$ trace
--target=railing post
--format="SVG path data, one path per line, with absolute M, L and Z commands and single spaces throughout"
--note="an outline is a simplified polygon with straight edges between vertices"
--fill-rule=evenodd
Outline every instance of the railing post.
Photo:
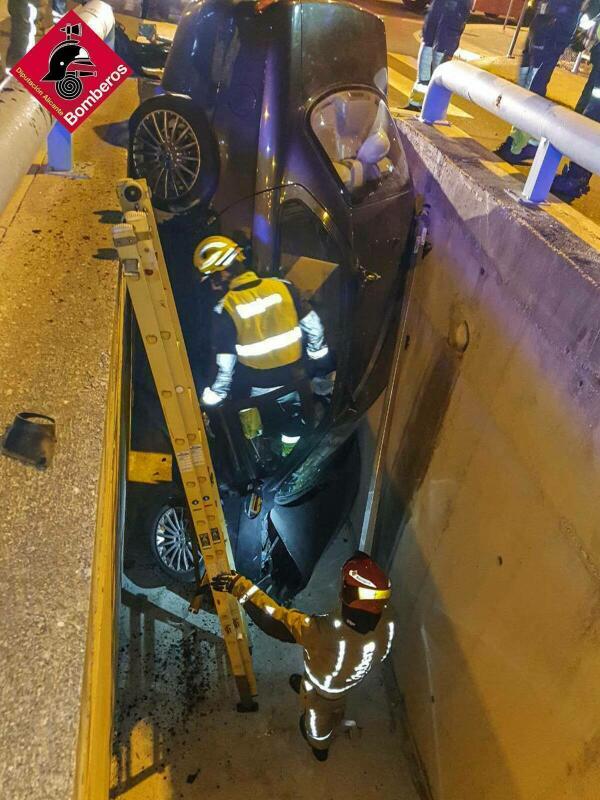
M 64 172 L 70 172 L 73 168 L 72 145 L 72 137 L 68 130 L 57 121 L 51 129 L 47 138 L 48 167 L 51 171 Z
M 446 116 L 451 97 L 451 91 L 442 85 L 434 82 L 430 82 L 424 100 L 420 117 L 421 121 L 431 125 L 444 120 Z
M 540 203 L 545 201 L 549 193 L 561 159 L 562 155 L 550 142 L 546 137 L 541 138 L 534 160 L 521 194 L 521 199 L 528 203 Z
M 71 172 L 73 168 L 73 149 L 72 136 L 65 127 L 58 122 L 56 122 L 51 129 L 47 137 L 47 161 L 49 170 L 56 172 Z M 115 25 L 113 25 L 104 40 L 107 45 L 114 50 L 115 33 Z

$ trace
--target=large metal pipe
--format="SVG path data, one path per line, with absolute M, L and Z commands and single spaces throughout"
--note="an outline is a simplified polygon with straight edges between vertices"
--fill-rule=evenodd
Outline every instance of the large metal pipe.
M 457 94 L 538 139 L 547 139 L 557 151 L 594 173 L 600 173 L 600 124 L 508 81 L 468 64 L 458 61 L 452 61 L 441 65 L 436 69 L 429 84 L 420 119 L 429 124 L 444 120 L 452 94 Z
M 14 79 L 10 78 L 3 86 L 0 96 L 0 213 L 5 208 L 20 181 L 28 171 L 37 153 L 44 144 L 46 138 L 54 122 L 54 118 L 40 104 L 37 100 Z M 74 10 L 91 29 L 103 39 L 107 38 L 114 27 L 114 16 L 111 6 L 101 0 L 91 0 L 84 6 L 79 6 Z

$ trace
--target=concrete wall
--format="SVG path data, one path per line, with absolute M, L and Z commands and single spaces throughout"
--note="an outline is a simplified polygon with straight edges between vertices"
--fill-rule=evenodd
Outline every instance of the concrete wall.
M 505 194 L 509 178 L 496 176 L 482 164 L 483 149 L 462 140 L 453 140 L 411 121 L 402 130 L 416 186 L 432 205 L 432 252 L 418 268 L 409 307 L 406 347 L 388 452 L 386 482 L 373 552 L 391 567 L 400 622 L 394 666 L 406 702 L 408 718 L 435 800 L 597 800 L 600 796 L 600 335 L 600 272 L 597 253 L 544 210 L 527 210 Z

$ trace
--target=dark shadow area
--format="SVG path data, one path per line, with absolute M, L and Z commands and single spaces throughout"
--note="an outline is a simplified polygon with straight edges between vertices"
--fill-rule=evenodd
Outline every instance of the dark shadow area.
M 177 614 L 164 609 L 145 596 L 133 594 L 124 589 L 122 593 L 120 657 L 120 669 L 116 701 L 115 734 L 112 748 L 117 770 L 110 796 L 115 797 L 138 785 L 156 773 L 164 773 L 167 766 L 173 759 L 174 750 L 186 742 L 184 734 L 191 720 L 207 715 L 202 706 L 211 683 L 226 684 L 228 680 L 225 663 L 226 657 L 224 643 L 219 636 L 188 623 Z
M 115 225 L 121 223 L 123 219 L 123 213 L 119 210 L 109 209 L 111 210 L 95 210 L 93 213 L 99 217 L 100 223 L 110 225 Z
M 97 260 L 116 261 L 117 259 L 117 251 L 113 248 L 98 248 L 97 252 L 94 254 L 93 258 Z
M 395 453 L 391 470 L 384 477 L 382 484 L 382 493 L 374 537 L 374 553 L 376 560 L 389 566 L 394 557 L 398 541 L 398 529 L 403 527 L 406 511 L 424 479 L 437 444 L 438 438 L 459 372 L 459 357 L 446 342 L 440 341 L 437 355 L 430 365 L 427 373 L 422 376 L 420 385 L 413 389 L 417 400 L 412 407 L 401 441 Z M 389 449 L 390 458 L 394 450 Z
M 126 149 L 128 145 L 129 135 L 128 127 L 129 123 L 127 119 L 124 121 L 95 126 L 94 130 L 100 139 L 113 146 Z

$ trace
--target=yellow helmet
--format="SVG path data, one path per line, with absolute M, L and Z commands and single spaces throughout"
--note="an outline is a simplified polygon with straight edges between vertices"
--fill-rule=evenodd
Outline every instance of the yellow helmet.
M 217 235 L 205 238 L 201 241 L 196 248 L 193 255 L 193 262 L 195 266 L 205 278 L 230 266 L 235 261 L 243 262 L 245 259 L 242 247 L 232 240 L 225 236 Z

